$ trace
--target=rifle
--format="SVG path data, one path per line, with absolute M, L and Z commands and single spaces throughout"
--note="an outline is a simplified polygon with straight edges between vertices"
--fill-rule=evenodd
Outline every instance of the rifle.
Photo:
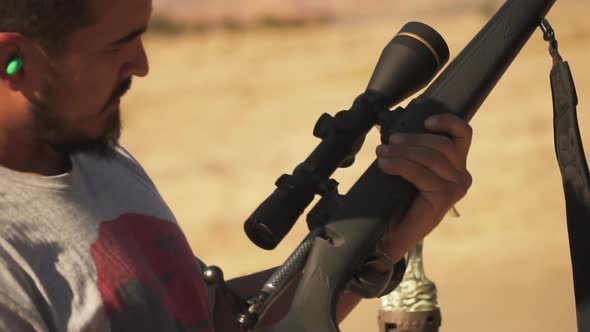
M 275 273 L 256 296 L 248 301 L 249 307 L 237 320 L 244 330 L 254 330 L 259 318 L 267 311 L 273 300 L 298 273 L 302 272 L 290 310 L 279 322 L 265 330 L 269 332 L 313 331 L 339 331 L 334 317 L 337 297 L 344 288 L 360 283 L 362 287 L 354 287 L 364 298 L 384 295 L 388 282 L 398 270 L 378 247 L 384 233 L 399 223 L 415 199 L 417 191 L 413 185 L 400 177 L 387 175 L 380 171 L 375 160 L 345 195 L 338 194 L 336 181 L 329 178 L 336 168 L 351 166 L 371 126 L 381 126 L 381 140 L 385 143 L 392 133 L 432 133 L 423 126 L 425 119 L 435 114 L 452 113 L 469 122 L 554 4 L 556 0 L 508 0 L 454 60 L 422 94 L 410 102 L 407 107 L 390 111 L 390 107 L 404 99 L 432 77 L 446 61 L 446 45 L 436 32 L 415 22 L 404 27 L 399 35 L 422 41 L 422 46 L 409 46 L 412 41 L 395 39 L 384 49 L 365 92 L 356 98 L 350 110 L 340 112 L 334 117 L 324 114 L 317 123 L 313 133 L 323 141 L 305 161 L 294 170 L 293 175 L 283 175 L 276 181 L 277 189 L 258 208 L 246 222 L 244 228 L 249 238 L 263 249 L 273 249 L 282 239 L 317 193 L 323 196 L 307 217 L 310 232 L 289 258 Z M 584 199 L 568 201 L 568 220 L 571 205 L 580 210 L 590 208 L 588 176 L 585 182 L 577 181 L 574 188 Z M 372 260 L 379 260 L 390 266 L 386 277 L 375 281 L 363 275 L 364 267 Z M 575 153 L 584 151 L 561 146 L 557 153 L 572 158 L 571 164 L 586 166 Z M 205 275 L 207 282 L 219 285 L 223 282 L 218 268 L 210 268 Z M 581 285 L 574 274 L 577 306 L 581 300 L 577 292 Z M 570 243 L 575 275 L 574 244 L 570 228 Z M 578 270 L 588 275 L 588 265 L 578 264 Z M 552 81 L 568 77 L 556 77 L 567 72 L 562 71 L 552 76 Z M 578 327 L 582 329 L 582 312 L 578 312 Z M 566 194 L 568 182 L 562 169 Z M 564 121 L 575 122 L 570 116 L 564 116 Z M 571 105 L 577 102 L 569 98 L 565 104 Z M 571 92 L 573 84 L 564 93 Z

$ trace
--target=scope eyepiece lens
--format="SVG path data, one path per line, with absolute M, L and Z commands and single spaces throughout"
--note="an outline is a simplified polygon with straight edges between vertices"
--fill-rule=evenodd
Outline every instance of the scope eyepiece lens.
M 270 250 L 274 249 L 280 241 L 277 240 L 273 232 L 268 226 L 253 219 L 248 219 L 244 226 L 245 232 L 250 240 L 258 246 L 263 249 Z

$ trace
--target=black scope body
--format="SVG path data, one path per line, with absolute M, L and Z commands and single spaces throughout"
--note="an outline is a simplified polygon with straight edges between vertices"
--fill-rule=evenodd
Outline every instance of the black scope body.
M 334 118 L 326 114 L 320 118 L 313 133 L 323 140 L 304 162 L 296 167 L 292 175 L 283 174 L 275 184 L 277 188 L 254 212 L 244 224 L 244 230 L 250 240 L 263 249 L 274 249 L 287 234 L 317 193 L 322 195 L 330 185 L 329 178 L 337 168 L 351 166 L 345 161 L 352 159 L 369 130 L 378 122 L 374 109 L 388 110 L 392 106 L 402 101 L 426 86 L 449 60 L 449 49 L 441 35 L 432 28 L 420 22 L 408 22 L 388 44 L 382 52 L 365 92 L 358 97 L 350 110 L 341 112 Z M 330 130 L 318 130 L 323 122 L 331 122 Z

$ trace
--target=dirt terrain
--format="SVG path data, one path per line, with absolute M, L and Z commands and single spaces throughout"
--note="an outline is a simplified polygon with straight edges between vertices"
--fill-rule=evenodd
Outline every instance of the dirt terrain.
M 147 35 L 146 45 L 151 61 L 151 76 L 134 82 L 134 87 L 124 102 L 124 144 L 142 162 L 183 227 L 195 253 L 207 263 L 221 266 L 229 278 L 280 264 L 307 232 L 303 217 L 275 251 L 264 251 L 251 244 L 242 231 L 243 222 L 272 191 L 279 175 L 291 172 L 320 142 L 311 135 L 314 122 L 324 111 L 332 114 L 349 107 L 355 97 L 363 92 L 381 50 L 405 22 L 415 20 L 430 24 L 444 36 L 454 58 L 489 18 L 479 12 L 443 18 L 420 13 L 400 19 L 385 19 L 293 28 L 261 29 L 174 36 Z M 426 274 L 437 283 L 443 319 L 442 332 L 551 331 L 575 331 L 575 318 L 562 186 L 553 146 L 551 101 L 548 75 L 551 61 L 541 34 L 537 31 L 471 122 L 474 134 L 468 165 L 475 181 L 466 197 L 456 205 L 462 217 L 446 219 L 425 241 Z M 588 2 L 560 1 L 549 17 L 557 31 L 562 53 L 572 67 L 579 97 L 579 119 L 586 147 L 590 146 L 590 67 L 586 61 L 590 52 L 590 25 L 586 16 L 590 9 Z M 337 172 L 334 177 L 341 183 L 340 191 L 345 192 L 372 161 L 378 140 L 377 131 L 372 131 L 354 166 Z M 377 331 L 378 299 L 362 303 L 342 324 L 342 331 Z

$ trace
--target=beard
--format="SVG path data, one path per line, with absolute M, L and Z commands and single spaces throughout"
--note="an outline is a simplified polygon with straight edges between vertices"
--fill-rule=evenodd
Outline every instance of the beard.
M 62 154 L 69 155 L 81 153 L 86 154 L 90 154 L 100 158 L 112 158 L 115 154 L 114 147 L 118 145 L 122 127 L 122 123 L 119 109 L 111 114 L 107 120 L 105 127 L 101 135 L 96 138 L 87 138 L 81 135 L 76 136 L 72 135 L 66 138 L 50 142 L 47 142 L 54 150 Z
M 72 125 L 68 124 L 54 108 L 49 106 L 54 99 L 52 91 L 49 87 L 44 94 L 43 100 L 32 101 L 29 110 L 33 118 L 35 135 L 40 141 L 46 144 L 59 153 L 66 155 L 78 154 L 79 153 L 90 154 L 100 158 L 111 158 L 115 156 L 115 152 L 114 147 L 118 145 L 122 130 L 122 125 L 121 112 L 119 107 L 111 114 L 107 117 L 103 130 L 97 137 L 91 138 L 78 130 Z M 131 86 L 131 78 L 119 84 L 109 100 L 101 111 L 104 111 L 109 104 L 119 98 L 129 90 Z

